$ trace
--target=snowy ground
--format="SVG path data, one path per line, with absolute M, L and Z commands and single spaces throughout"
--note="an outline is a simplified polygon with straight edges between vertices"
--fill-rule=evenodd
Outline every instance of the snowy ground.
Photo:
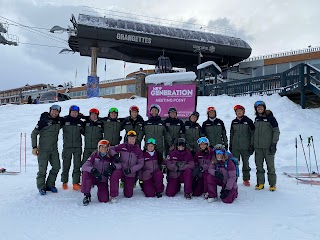
M 320 203 L 320 186 L 303 185 L 283 175 L 283 171 L 295 172 L 295 152 L 294 139 L 301 134 L 304 139 L 305 147 L 307 137 L 313 135 L 318 156 L 320 156 L 320 140 L 319 109 L 304 110 L 284 97 L 274 96 L 236 97 L 199 97 L 197 109 L 200 113 L 200 122 L 204 122 L 206 109 L 210 105 L 215 106 L 219 118 L 223 120 L 229 133 L 231 121 L 234 117 L 233 105 L 240 104 L 244 106 L 249 117 L 254 118 L 253 103 L 257 100 L 265 100 L 268 109 L 272 110 L 279 123 L 281 133 L 276 160 L 278 179 L 278 190 L 272 193 L 267 190 L 255 191 L 253 186 L 249 188 L 239 185 L 239 198 L 230 206 L 219 202 L 209 204 L 201 198 L 194 198 L 190 201 L 184 200 L 182 193 L 173 198 L 145 199 L 139 187 L 135 188 L 133 199 L 124 199 L 121 193 L 118 204 L 99 204 L 95 195 L 96 187 L 93 191 L 93 202 L 87 207 L 82 206 L 82 194 L 71 190 L 61 190 L 60 173 L 57 180 L 58 194 L 49 193 L 45 196 L 40 196 L 36 188 L 35 180 L 37 169 L 37 162 L 35 157 L 31 155 L 30 135 L 42 112 L 47 111 L 50 104 L 17 106 L 13 105 L 0 106 L 0 127 L 1 131 L 0 148 L 0 167 L 4 167 L 11 171 L 19 170 L 19 144 L 21 132 L 27 134 L 27 172 L 23 172 L 18 175 L 0 175 L 0 239 L 34 239 L 61 240 L 98 238 L 105 239 L 230 239 L 320 239 Z M 99 108 L 102 116 L 106 116 L 110 107 L 119 107 L 120 117 L 128 116 L 128 106 L 139 105 L 141 113 L 145 113 L 146 98 L 131 100 L 96 99 L 80 100 L 72 100 L 61 103 L 63 116 L 68 113 L 68 107 L 73 104 L 79 105 L 82 113 L 86 114 L 91 107 Z M 305 162 L 299 143 L 298 154 L 299 171 L 305 170 Z M 251 182 L 255 184 L 255 172 L 254 159 L 251 158 L 252 177 Z M 58 151 L 62 152 L 62 136 L 60 136 Z M 313 157 L 312 153 L 313 170 L 316 170 Z

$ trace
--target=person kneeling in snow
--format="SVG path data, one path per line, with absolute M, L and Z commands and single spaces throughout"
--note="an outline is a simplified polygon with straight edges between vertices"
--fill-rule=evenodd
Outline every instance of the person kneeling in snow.
M 110 194 L 112 198 L 116 198 L 119 193 L 119 180 L 123 178 L 124 184 L 124 196 L 127 198 L 131 198 L 133 195 L 133 191 L 136 180 L 137 173 L 143 166 L 144 162 L 143 153 L 139 146 L 136 143 L 136 139 L 137 135 L 135 131 L 130 130 L 127 134 L 128 143 L 120 144 L 113 149 L 120 154 L 120 160 L 122 169 L 116 170 L 110 178 Z
M 166 195 L 170 197 L 175 196 L 180 190 L 180 184 L 184 182 L 184 188 L 185 198 L 189 200 L 191 199 L 193 177 L 192 176 L 192 170 L 194 167 L 194 163 L 192 155 L 190 151 L 186 149 L 186 142 L 184 138 L 178 138 L 176 142 L 176 149 L 170 152 L 167 161 L 167 169 L 169 170 L 168 177 L 168 182 L 166 190 Z
M 88 205 L 91 200 L 91 196 L 90 191 L 93 185 L 97 185 L 98 189 L 97 195 L 100 202 L 108 202 L 109 200 L 108 178 L 111 178 L 114 173 L 115 169 L 121 169 L 121 163 L 116 163 L 113 156 L 117 154 L 112 150 L 109 151 L 110 144 L 108 140 L 100 140 L 98 143 L 98 150 L 94 151 L 89 158 L 82 167 L 83 174 L 82 177 L 81 191 L 85 196 L 83 200 L 83 205 Z
M 158 198 L 162 197 L 162 193 L 164 190 L 163 178 L 163 174 L 161 170 L 160 171 L 159 163 L 161 166 L 161 161 L 162 159 L 156 151 L 155 152 L 156 140 L 153 138 L 149 138 L 146 143 L 146 150 L 143 151 L 144 161 L 144 166 L 139 172 L 139 180 L 142 190 L 144 193 L 146 197 L 153 197 L 157 196 L 157 198 Z
M 221 189 L 220 196 L 221 200 L 225 203 L 232 203 L 238 195 L 237 176 L 236 171 L 236 167 L 233 161 L 227 159 L 229 158 L 223 145 L 217 144 L 214 148 L 214 156 L 212 162 L 209 167 L 208 173 L 209 173 L 207 180 L 209 197 L 208 200 L 209 203 L 217 201 L 217 186 L 222 186 L 222 191 Z

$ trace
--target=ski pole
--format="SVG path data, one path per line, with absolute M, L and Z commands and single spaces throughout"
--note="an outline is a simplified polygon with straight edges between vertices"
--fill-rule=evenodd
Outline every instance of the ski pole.
M 312 181 L 311 174 L 309 170 L 309 168 L 307 158 L 305 152 L 303 143 L 301 135 L 299 135 L 300 139 L 303 152 L 304 156 L 308 171 L 310 178 L 311 182 Z
M 20 133 L 20 171 L 21 173 L 22 163 L 22 133 Z
M 315 149 L 314 145 L 313 136 L 311 136 L 311 140 L 313 148 L 314 155 L 316 164 L 317 172 L 319 175 L 319 172 L 317 160 Z
M 24 158 L 25 162 L 25 173 L 26 171 L 26 133 L 24 133 L 24 156 L 25 160 Z
M 297 138 L 295 138 L 295 142 L 296 154 L 296 177 L 297 179 L 298 177 L 298 169 L 297 156 Z M 297 185 L 299 181 L 298 180 L 298 178 L 297 180 Z
M 312 174 L 311 165 L 311 160 L 310 149 L 311 143 L 310 145 L 311 140 L 309 136 L 308 138 L 308 143 L 307 147 L 308 145 L 309 159 L 310 169 L 309 174 L 311 182 L 311 187 L 312 185 L 312 181 L 311 172 Z

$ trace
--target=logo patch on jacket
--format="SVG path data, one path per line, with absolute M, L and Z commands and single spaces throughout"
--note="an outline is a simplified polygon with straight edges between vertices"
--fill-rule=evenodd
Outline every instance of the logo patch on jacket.
M 66 122 L 65 125 L 68 126 L 70 125 L 70 122 Z

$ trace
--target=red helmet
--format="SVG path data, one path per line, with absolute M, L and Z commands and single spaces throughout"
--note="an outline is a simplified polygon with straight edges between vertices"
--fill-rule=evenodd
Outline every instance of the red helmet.
M 207 108 L 207 112 L 211 111 L 215 111 L 215 108 L 212 106 L 211 106 Z
M 240 109 L 244 111 L 245 111 L 245 108 L 241 105 L 235 105 L 234 107 L 234 111 L 235 111 L 239 109 Z
M 135 111 L 139 112 L 139 107 L 134 105 L 129 108 L 130 113 L 131 111 Z
M 99 115 L 99 110 L 95 108 L 93 108 L 89 110 L 89 114 L 94 113 L 98 115 Z

